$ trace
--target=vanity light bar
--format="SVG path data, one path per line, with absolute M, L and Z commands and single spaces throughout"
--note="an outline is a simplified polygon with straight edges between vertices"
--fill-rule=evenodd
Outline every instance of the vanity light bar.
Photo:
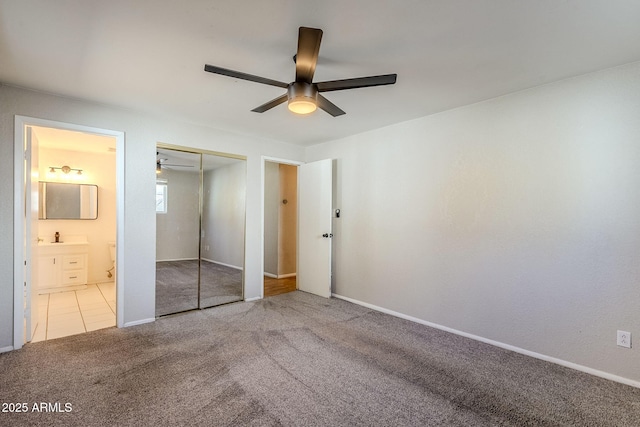
M 77 171 L 77 175 L 82 175 L 82 169 L 78 169 L 72 168 L 66 165 L 65 165 L 61 167 L 56 167 L 50 166 L 49 172 L 54 173 L 55 173 L 56 169 L 61 170 L 64 174 L 68 174 L 72 171 Z

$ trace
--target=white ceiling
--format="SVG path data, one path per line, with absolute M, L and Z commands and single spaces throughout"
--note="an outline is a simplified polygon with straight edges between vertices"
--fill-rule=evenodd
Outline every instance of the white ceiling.
M 0 82 L 150 112 L 160 116 L 303 145 L 309 145 L 389 125 L 584 73 L 640 60 L 640 1 L 628 0 L 377 0 L 165 0 L 143 1 L 119 0 L 0 0 Z M 203 72 L 206 63 L 286 82 L 294 80 L 293 55 L 296 51 L 298 26 L 321 28 L 324 33 L 314 81 L 320 81 L 390 73 L 398 73 L 397 85 L 326 93 L 326 97 L 348 113 L 336 119 L 321 111 L 305 117 L 295 116 L 282 105 L 260 115 L 249 110 L 284 93 L 282 89 Z

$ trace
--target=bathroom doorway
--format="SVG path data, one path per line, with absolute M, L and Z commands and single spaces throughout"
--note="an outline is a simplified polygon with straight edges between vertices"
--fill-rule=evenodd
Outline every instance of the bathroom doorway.
M 24 188 L 32 188 L 25 200 L 33 207 L 35 220 L 24 219 L 23 245 L 26 264 L 24 274 L 26 284 L 23 303 L 25 317 L 24 342 L 43 341 L 114 326 L 117 322 L 117 303 L 115 250 L 117 225 L 121 218 L 118 205 L 116 150 L 125 141 L 121 133 L 35 119 L 19 118 L 29 160 L 29 173 L 24 174 Z M 16 322 L 22 323 L 17 313 Z
M 264 271 L 263 296 L 267 297 L 295 291 L 297 287 L 297 216 L 298 212 L 297 195 L 297 180 L 298 166 L 277 161 L 264 159 Z
M 244 294 L 246 159 L 241 156 L 159 144 L 157 148 L 156 217 L 156 317 L 190 310 L 206 308 L 243 300 Z

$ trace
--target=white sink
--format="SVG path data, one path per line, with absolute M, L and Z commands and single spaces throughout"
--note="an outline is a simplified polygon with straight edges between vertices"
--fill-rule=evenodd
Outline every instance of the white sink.
M 88 244 L 88 240 L 87 240 L 86 236 L 74 236 L 70 235 L 65 237 L 61 237 L 60 242 L 47 241 L 45 240 L 39 242 L 39 246 L 63 246 L 80 245 L 84 245 Z

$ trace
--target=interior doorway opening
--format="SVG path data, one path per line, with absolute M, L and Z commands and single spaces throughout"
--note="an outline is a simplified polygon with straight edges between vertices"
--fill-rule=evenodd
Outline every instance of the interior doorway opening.
M 297 195 L 297 182 L 298 166 L 274 161 L 265 161 L 264 190 L 264 269 L 263 296 L 268 297 L 297 290 L 297 221 L 298 210 Z
M 16 192 L 21 191 L 16 198 L 16 204 L 25 206 L 20 213 L 16 210 L 16 247 L 21 246 L 14 256 L 21 266 L 15 273 L 15 293 L 14 348 L 20 348 L 24 343 L 42 341 L 115 326 L 120 323 L 119 302 L 116 298 L 123 283 L 116 284 L 116 251 L 118 236 L 118 225 L 122 220 L 120 201 L 121 194 L 117 189 L 121 156 L 115 153 L 123 147 L 124 135 L 120 132 L 110 131 L 63 123 L 16 116 Z

